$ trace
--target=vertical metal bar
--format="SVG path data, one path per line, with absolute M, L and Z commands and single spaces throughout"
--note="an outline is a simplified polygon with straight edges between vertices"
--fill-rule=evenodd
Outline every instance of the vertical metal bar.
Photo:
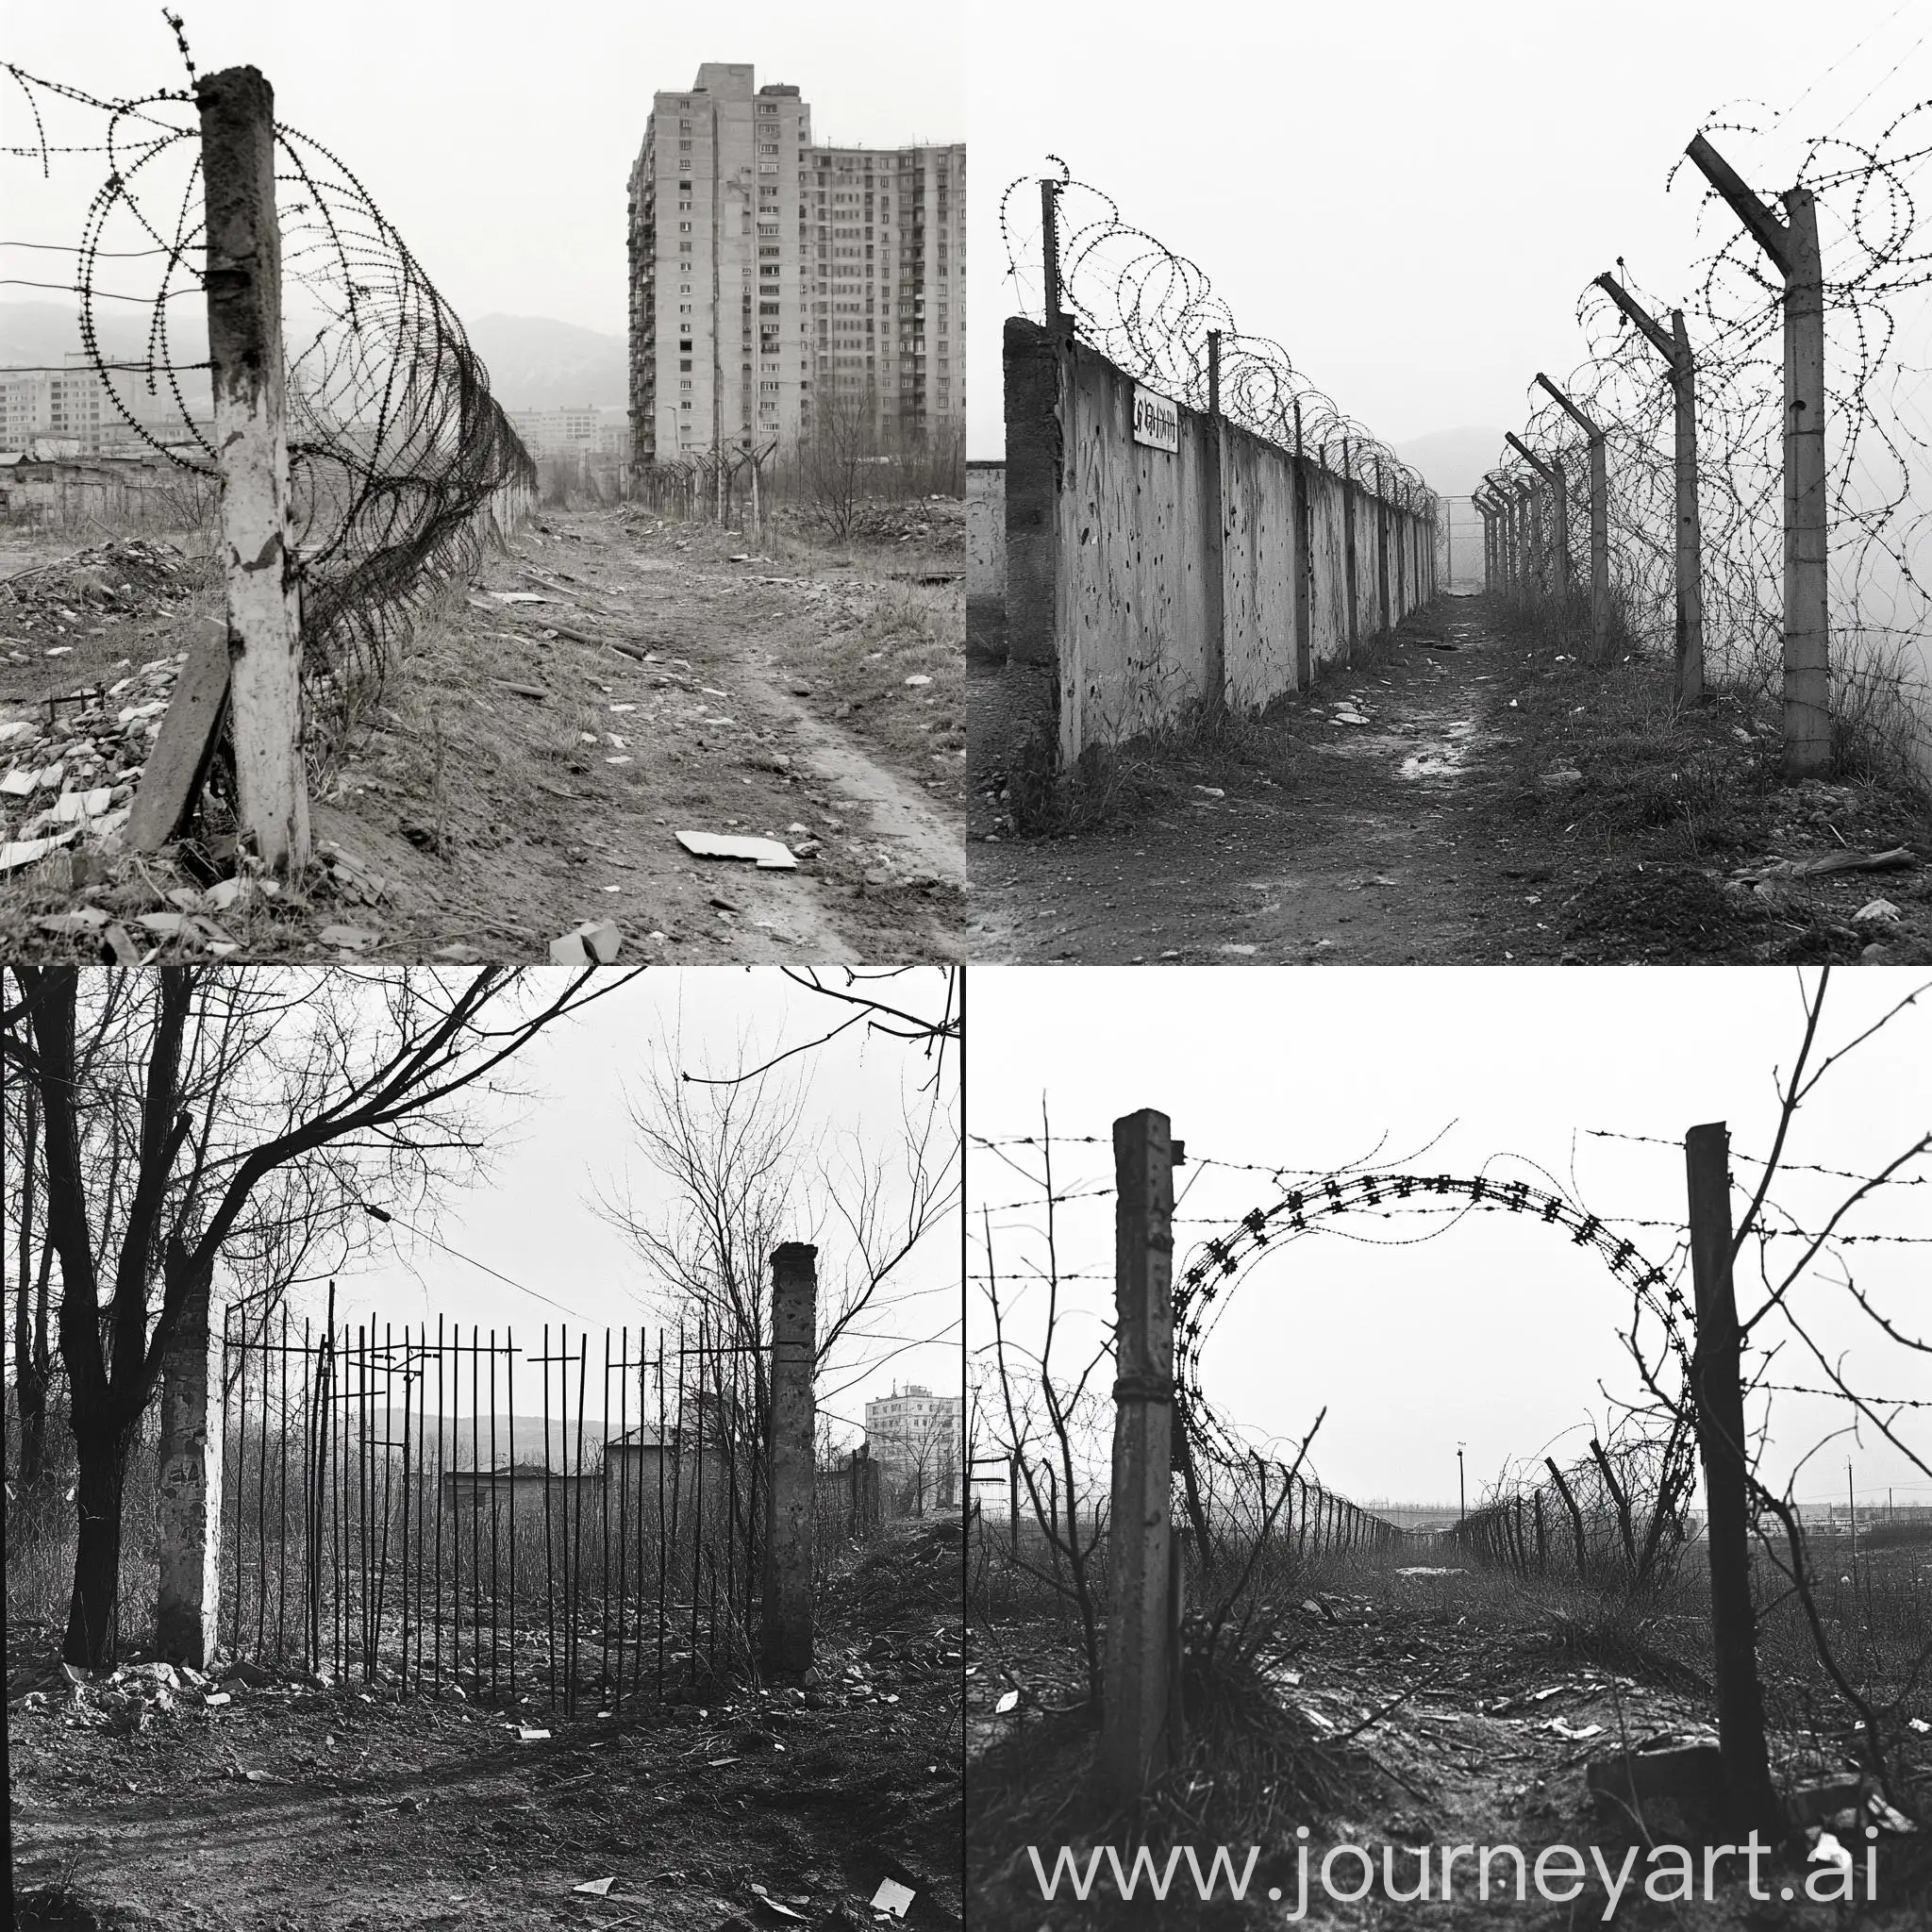
M 510 1502 L 508 1538 L 508 1677 L 509 1698 L 513 1704 L 516 1696 L 516 1576 L 518 1478 L 515 1431 L 514 1366 L 515 1356 L 512 1331 L 507 1326 L 505 1334 L 506 1399 L 509 1422 Z
M 557 1697 L 556 1622 L 552 1497 L 550 1395 L 551 1353 L 549 1343 L 549 1324 L 543 1327 L 542 1364 L 543 1386 L 542 1396 L 544 1478 L 543 1507 L 546 1599 L 545 1625 L 548 1657 L 551 1705 L 555 1706 Z
M 602 1601 L 600 1610 L 600 1681 L 606 1689 L 608 1681 L 609 1592 L 608 1508 L 608 1451 L 601 1460 L 606 1479 L 600 1483 L 600 1559 Z M 604 1430 L 608 1441 L 608 1415 L 610 1372 L 610 1332 L 607 1324 L 604 1339 L 604 1357 L 601 1405 Z M 600 1688 L 600 1700 L 605 1691 Z
M 234 1625 L 234 1643 L 238 1654 L 242 1646 L 242 1621 L 244 1603 L 244 1569 L 242 1556 L 244 1507 L 247 1400 L 247 1327 L 245 1307 L 238 1306 L 234 1311 L 240 1372 L 238 1376 L 239 1401 L 236 1501 L 236 1605 Z
M 277 1543 L 277 1585 L 276 1652 L 278 1660 L 286 1660 L 286 1608 L 288 1534 L 288 1399 L 289 1316 L 286 1302 L 281 1308 L 282 1336 L 279 1371 L 280 1399 L 278 1428 L 278 1492 L 279 1532 Z
M 471 1539 L 472 1542 L 471 1640 L 472 1669 L 480 1691 L 482 1677 L 480 1644 L 481 1627 L 480 1593 L 481 1580 L 480 1507 L 481 1503 L 480 1440 L 480 1325 L 473 1322 L 472 1357 L 472 1377 Z
M 666 1330 L 660 1325 L 658 1356 L 657 1365 L 657 1406 L 658 1421 L 658 1490 L 657 1694 L 660 1704 L 663 1696 L 667 1625 L 666 1591 L 668 1575 L 667 1512 L 665 1491 L 666 1461 L 672 1453 L 672 1440 L 665 1403 L 665 1360 Z M 671 1507 L 675 1509 L 675 1471 Z
M 698 1332 L 695 1384 L 697 1392 L 696 1441 L 693 1507 L 693 1541 L 690 1630 L 691 1682 L 696 1682 L 698 1644 L 703 1576 L 702 1568 L 705 1537 L 704 1506 L 706 1442 L 706 1391 L 708 1323 L 701 1317 Z
M 638 1516 L 636 1545 L 636 1593 L 635 1645 L 633 1674 L 633 1692 L 641 1698 L 642 1693 L 644 1578 L 645 1574 L 644 1496 L 641 1462 L 637 1471 L 639 1478 Z M 648 1381 L 647 1353 L 648 1345 L 647 1329 L 641 1322 L 640 1329 L 638 1428 L 641 1449 L 643 1436 Z
M 411 1429 L 419 1410 L 413 1400 L 415 1371 L 406 1323 L 403 1339 L 405 1395 L 405 1412 L 402 1443 L 402 1565 L 399 1592 L 401 1604 L 401 1633 L 400 1682 L 403 1696 L 408 1695 L 409 1673 L 409 1645 L 411 1626 L 410 1565 L 413 1487 L 416 1470 L 411 1458 Z
M 499 1670 L 498 1620 L 499 1583 L 499 1490 L 496 1430 L 496 1378 L 497 1359 L 496 1330 L 491 1329 L 489 1385 L 491 1407 L 489 1431 L 491 1454 L 490 1490 L 491 1515 L 491 1685 L 492 1699 L 497 1695 Z
M 620 1400 L 620 1449 L 617 1667 L 611 1707 L 614 1713 L 621 1713 L 623 1704 L 626 1615 L 625 1584 L 628 1547 L 628 1482 L 631 1446 L 627 1441 L 629 1357 L 627 1324 L 620 1328 L 619 1396 Z M 608 1500 L 609 1450 L 607 1446 L 605 1460 L 605 1485 Z
M 569 1566 L 575 1582 L 570 1593 L 570 1623 L 568 1632 L 568 1677 L 565 1689 L 567 1713 L 575 1714 L 578 1660 L 582 1583 L 582 1562 L 581 1542 L 583 1504 L 582 1491 L 584 1415 L 587 1385 L 588 1332 L 580 1332 L 578 1394 L 575 1454 L 575 1499 L 574 1535 Z

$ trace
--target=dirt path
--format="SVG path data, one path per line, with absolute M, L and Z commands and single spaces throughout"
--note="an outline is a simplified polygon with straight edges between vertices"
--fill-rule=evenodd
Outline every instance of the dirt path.
M 325 958 L 344 949 L 321 934 L 349 927 L 358 958 L 547 959 L 550 941 L 585 920 L 615 921 L 628 959 L 890 961 L 958 958 L 963 858 L 960 591 L 931 546 L 839 555 L 781 540 L 778 558 L 744 557 L 730 534 L 596 512 L 544 514 L 419 632 L 375 708 L 346 738 L 312 794 L 317 853 L 349 860 L 269 903 L 227 908 L 219 924 L 245 957 Z M 196 881 L 169 863 L 82 868 L 61 853 L 0 883 L 0 945 L 12 952 L 98 944 L 97 938 L 49 934 L 37 921 L 88 904 L 132 927 Z M 52 666 L 25 635 L 15 677 L 109 682 L 127 674 L 110 625 Z M 783 840 L 801 860 L 793 873 L 690 857 L 675 840 L 680 829 Z M 85 708 L 74 707 L 0 758 L 33 765 L 62 754 Z M 23 687 L 0 718 L 45 720 L 41 691 Z M 143 625 L 136 647 L 150 654 L 177 641 Z M 200 612 L 189 604 L 169 612 L 184 625 Z
M 1932 958 L 1932 827 L 1923 789 L 1851 759 L 1840 779 L 1784 782 L 1775 699 L 1756 688 L 1716 689 L 1704 706 L 1679 708 L 1668 661 L 1640 653 L 1596 670 L 1551 635 L 1498 629 L 1484 599 L 1446 596 L 1414 615 L 1355 672 L 1326 670 L 1316 691 L 1282 699 L 1265 717 L 1108 755 L 1033 814 L 1096 829 L 1019 838 L 1012 824 L 1041 768 L 1017 749 L 1052 711 L 1040 672 L 973 665 L 974 768 L 969 824 L 969 932 L 974 958 L 1108 963 L 1923 963 Z
M 1507 957 L 1484 933 L 1490 899 L 1508 891 L 1507 829 L 1493 824 L 1493 642 L 1459 599 L 1447 599 L 1407 625 L 1380 667 L 1325 673 L 1317 692 L 1288 700 L 1242 737 L 1239 761 L 1182 759 L 1166 792 L 1099 833 L 1064 841 L 1018 841 L 974 827 L 969 930 L 974 957 L 1007 961 L 1341 963 L 1425 963 Z

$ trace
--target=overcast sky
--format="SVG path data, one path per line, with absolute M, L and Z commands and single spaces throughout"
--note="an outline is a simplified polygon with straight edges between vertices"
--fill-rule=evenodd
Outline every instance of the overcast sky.
M 1874 130 L 1897 109 L 1932 92 L 1924 8 L 1911 0 L 1847 0 L 1824 9 L 1783 0 L 1632 0 L 1608 11 L 1530 0 L 1386 0 L 1376 7 L 1287 8 L 1228 0 L 1206 9 L 1115 9 L 1103 31 L 1086 11 L 987 0 L 972 15 L 972 209 L 976 315 L 970 376 L 969 455 L 997 458 L 1003 446 L 997 321 L 1014 308 L 997 220 L 1002 191 L 1017 176 L 1039 177 L 1049 151 L 1120 202 L 1123 215 L 1205 267 L 1244 330 L 1279 339 L 1306 377 L 1388 442 L 1464 425 L 1520 426 L 1536 370 L 1557 375 L 1582 354 L 1573 312 L 1580 289 L 1622 254 L 1641 284 L 1663 294 L 1688 289 L 1702 182 L 1688 167 L 1667 192 L 1665 175 L 1710 108 L 1746 95 L 1793 109 L 1786 126 L 1803 136 L 1838 124 Z M 1789 184 L 1774 172 L 1796 161 L 1791 143 L 1757 146 L 1767 193 Z M 1029 186 L 1013 204 L 1020 224 L 1038 226 L 1037 192 Z
M 808 8 L 746 0 L 720 17 L 706 8 L 647 8 L 562 0 L 533 8 L 496 1 L 340 0 L 326 7 L 262 6 L 258 0 L 179 0 L 191 48 L 201 71 L 255 64 L 275 86 L 278 117 L 332 149 L 360 178 L 458 313 L 541 315 L 619 334 L 625 329 L 626 183 L 656 91 L 688 87 L 704 60 L 753 62 L 757 82 L 784 81 L 802 88 L 818 142 L 885 146 L 966 138 L 962 8 L 894 6 L 888 0 L 824 0 Z M 156 0 L 84 0 L 78 5 L 8 8 L 0 53 L 25 71 L 104 95 L 137 95 L 185 84 L 179 58 Z M 64 170 L 52 187 L 34 188 L 23 162 L 7 182 L 9 233 L 71 237 L 98 178 Z M 9 99 L 4 124 L 9 143 L 25 139 L 21 103 Z
M 544 1323 L 589 1328 L 593 1357 L 607 1326 L 659 1322 L 648 1300 L 651 1282 L 636 1253 L 597 1210 L 598 1194 L 621 1193 L 626 1174 L 640 1204 L 669 1203 L 668 1185 L 633 1152 L 625 1096 L 643 1098 L 643 1074 L 665 1036 L 682 1040 L 681 1070 L 731 1074 L 830 1029 L 846 1011 L 787 982 L 775 969 L 656 969 L 545 1034 L 510 1069 L 527 1100 L 504 1108 L 493 1174 L 484 1185 L 445 1195 L 434 1233 L 454 1254 L 396 1227 L 394 1243 L 343 1271 L 337 1283 L 339 1320 L 394 1324 L 449 1321 L 514 1329 L 519 1344 L 535 1352 Z M 864 1402 L 908 1379 L 953 1391 L 958 1388 L 958 1220 L 951 1216 L 913 1253 L 891 1306 L 857 1326 L 883 1339 L 843 1346 L 821 1379 L 821 1401 L 840 1416 L 862 1420 Z M 855 1029 L 793 1063 L 809 1079 L 808 1122 L 834 1134 L 858 1132 L 871 1148 L 890 1151 L 899 1129 L 902 1085 L 924 1078 L 927 1065 L 908 1044 Z M 891 993 L 937 1011 L 944 993 L 938 971 L 916 971 L 891 982 Z M 829 1232 L 821 1254 L 822 1280 L 840 1255 Z
M 1265 1174 L 1224 1171 L 1202 1159 L 1326 1170 L 1367 1157 L 1386 1134 L 1381 1162 L 1468 1176 L 1505 1154 L 1491 1172 L 1539 1184 L 1538 1162 L 1596 1214 L 1672 1223 L 1626 1231 L 1650 1261 L 1668 1261 L 1684 1211 L 1683 1132 L 1693 1124 L 1724 1119 L 1740 1155 L 1766 1155 L 1775 1124 L 1773 1068 L 1791 1063 L 1801 1019 L 1794 975 L 1768 969 L 1597 971 L 1004 968 L 975 970 L 968 1077 L 974 1136 L 1039 1133 L 1043 1095 L 1056 1135 L 1100 1137 L 1056 1149 L 1056 1191 L 1095 1191 L 1063 1208 L 1058 1232 L 1073 1357 L 1103 1341 L 1112 1314 L 1111 1122 L 1146 1106 L 1166 1111 L 1188 1150 L 1176 1231 L 1177 1268 L 1196 1242 L 1280 1196 Z M 1455 1501 L 1457 1442 L 1466 1442 L 1470 1492 L 1523 1458 L 1582 1456 L 1612 1396 L 1637 1391 L 1618 1334 L 1630 1302 L 1594 1257 L 1529 1217 L 1470 1216 L 1440 1239 L 1404 1249 L 1344 1238 L 1407 1236 L 1426 1224 L 1354 1216 L 1273 1251 L 1234 1294 L 1203 1357 L 1205 1391 L 1219 1411 L 1256 1440 L 1298 1440 L 1326 1405 L 1313 1462 L 1325 1482 L 1357 1499 Z M 1914 1008 L 1890 1031 L 1832 1072 L 1800 1119 L 1788 1153 L 1793 1160 L 1871 1173 L 1932 1127 L 1932 1011 Z M 1809 1281 L 1795 1304 L 1855 1384 L 1874 1394 L 1932 1399 L 1932 1362 L 1880 1339 L 1841 1291 Z M 984 1274 L 980 1204 L 992 1208 L 996 1259 L 1007 1274 L 1041 1260 L 1036 1191 L 975 1145 L 968 1169 L 974 1273 Z M 1803 1499 L 1842 1498 L 1849 1456 L 1862 1498 L 1932 1503 L 1932 1482 L 1868 1433 L 1863 1442 L 1831 1442 L 1797 1482 Z M 1854 1245 L 1857 1283 L 1910 1332 L 1925 1334 L 1925 1246 Z M 1821 1042 L 1838 1046 L 1925 976 L 1871 970 L 1833 981 Z M 1779 1476 L 1844 1420 L 1840 1404 L 1779 1396 L 1769 1465 Z M 1846 1224 L 1855 1232 L 1932 1235 L 1932 1186 L 1892 1188 Z M 1835 1205 L 1846 1183 L 1794 1173 L 1774 1196 L 1809 1225 Z M 1770 1379 L 1816 1386 L 1823 1374 L 1790 1344 Z M 969 1345 L 990 1340 L 982 1291 L 969 1299 Z M 1932 1427 L 1921 1415 L 1902 1426 L 1923 1458 L 1932 1463 Z M 1590 1128 L 1668 1140 L 1662 1146 L 1586 1138 Z M 1022 1328 L 1042 1305 L 1037 1288 L 1021 1304 Z M 1740 1302 L 1749 1315 L 1755 1280 L 1740 1274 Z

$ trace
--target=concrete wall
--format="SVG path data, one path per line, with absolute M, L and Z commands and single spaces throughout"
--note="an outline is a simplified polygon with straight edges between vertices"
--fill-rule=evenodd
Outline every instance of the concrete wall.
M 1177 452 L 1136 444 L 1130 432 L 1134 380 L 1085 345 L 1015 317 L 1005 325 L 1008 452 L 1006 581 L 1010 658 L 1058 665 L 1060 755 L 1070 763 L 1090 744 L 1120 741 L 1177 719 L 1207 699 L 1253 711 L 1308 680 L 1314 667 L 1346 661 L 1350 647 L 1343 516 L 1353 496 L 1358 636 L 1374 634 L 1382 610 L 1376 514 L 1386 515 L 1389 616 L 1394 625 L 1423 598 L 1426 527 L 1307 461 L 1309 543 L 1305 557 L 1296 531 L 1294 461 L 1290 453 L 1249 431 L 1180 408 Z M 1298 648 L 1293 593 L 1298 571 L 1308 571 L 1308 633 Z
M 967 596 L 970 601 L 1001 599 L 1005 593 L 1006 571 L 1005 463 L 992 461 L 969 461 L 966 469 L 967 532 Z

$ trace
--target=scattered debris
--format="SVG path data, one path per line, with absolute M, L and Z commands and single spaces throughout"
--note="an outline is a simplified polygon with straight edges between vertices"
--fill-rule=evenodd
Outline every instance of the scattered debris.
M 874 1909 L 903 1919 L 916 1895 L 913 1890 L 891 1878 L 883 1878 L 870 1902 Z
M 1898 923 L 1903 917 L 1901 908 L 1894 903 L 1883 897 L 1870 902 L 1852 915 L 1854 924 Z
M 586 921 L 570 932 L 552 941 L 549 950 L 552 963 L 559 965 L 610 964 L 618 958 L 622 946 L 622 939 L 618 926 L 611 921 Z
M 681 845 L 693 856 L 754 860 L 758 869 L 790 870 L 796 868 L 797 860 L 789 847 L 780 841 L 751 836 L 723 835 L 679 829 L 675 835 Z
M 614 1875 L 579 1883 L 572 1888 L 574 1892 L 602 1897 L 608 1894 L 616 1881 Z

